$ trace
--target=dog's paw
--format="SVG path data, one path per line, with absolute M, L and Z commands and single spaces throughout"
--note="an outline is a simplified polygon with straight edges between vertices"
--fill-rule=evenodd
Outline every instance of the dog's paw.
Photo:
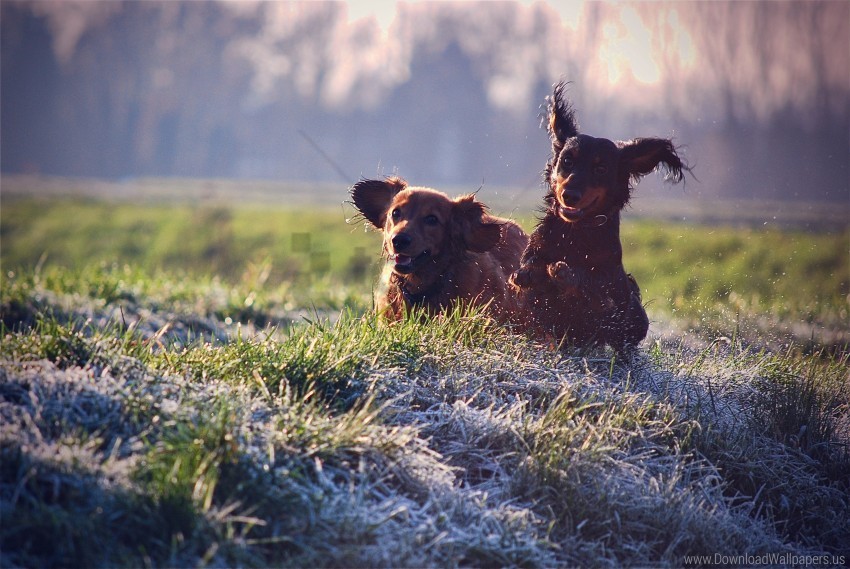
M 564 289 L 571 289 L 579 286 L 578 278 L 575 271 L 562 261 L 558 261 L 547 266 L 547 271 L 551 279 L 560 287 Z

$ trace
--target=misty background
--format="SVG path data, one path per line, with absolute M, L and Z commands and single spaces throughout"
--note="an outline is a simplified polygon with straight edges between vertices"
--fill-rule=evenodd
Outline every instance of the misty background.
M 360 179 L 397 173 L 415 184 L 439 187 L 509 187 L 537 193 L 550 146 L 541 122 L 544 101 L 556 80 L 572 81 L 569 91 L 583 132 L 613 139 L 671 135 L 695 170 L 687 188 L 703 197 L 850 202 L 850 1 L 601 3 L 597 2 L 395 2 L 111 1 L 2 1 L 1 172 L 123 179 L 152 176 L 284 180 L 350 185 Z M 642 183 L 640 192 L 681 198 L 683 192 L 656 179 Z

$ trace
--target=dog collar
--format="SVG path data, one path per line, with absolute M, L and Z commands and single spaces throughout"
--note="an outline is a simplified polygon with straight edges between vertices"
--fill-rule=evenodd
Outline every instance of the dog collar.
M 582 225 L 586 227 L 592 227 L 590 228 L 600 227 L 608 222 L 609 216 L 602 214 L 600 214 L 593 217 L 594 218 L 585 222 L 578 222 Z

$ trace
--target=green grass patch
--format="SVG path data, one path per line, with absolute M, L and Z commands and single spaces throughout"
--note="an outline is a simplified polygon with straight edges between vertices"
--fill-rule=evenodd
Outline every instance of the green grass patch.
M 227 282 L 237 282 L 252 270 L 272 286 L 293 280 L 308 287 L 328 273 L 351 284 L 366 284 L 380 252 L 380 239 L 365 232 L 362 225 L 348 224 L 342 208 L 295 209 L 251 206 L 232 207 L 189 204 L 134 204 L 72 199 L 48 200 L 21 198 L 3 200 L 2 219 L 3 260 L 5 268 L 32 267 L 41 264 L 78 268 L 100 264 L 128 264 L 147 273 L 183 271 L 193 275 L 215 274 Z
M 626 269 L 635 275 L 650 310 L 658 318 L 678 318 L 694 329 L 710 337 L 736 331 L 754 339 L 761 335 L 771 336 L 776 344 L 810 341 L 814 349 L 823 344 L 838 350 L 848 342 L 847 323 L 850 319 L 850 258 L 847 253 L 850 242 L 850 230 L 820 234 L 791 230 L 698 226 L 641 220 L 624 224 L 622 236 Z

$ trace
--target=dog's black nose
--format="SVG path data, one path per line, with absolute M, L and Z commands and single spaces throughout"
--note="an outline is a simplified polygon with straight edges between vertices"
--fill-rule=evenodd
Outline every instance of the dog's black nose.
M 392 237 L 392 244 L 395 251 L 402 251 L 406 248 L 411 244 L 412 238 L 408 234 L 404 233 L 400 233 Z
M 582 193 L 576 190 L 567 190 L 563 192 L 563 198 L 564 204 L 569 206 L 573 206 L 581 201 Z

